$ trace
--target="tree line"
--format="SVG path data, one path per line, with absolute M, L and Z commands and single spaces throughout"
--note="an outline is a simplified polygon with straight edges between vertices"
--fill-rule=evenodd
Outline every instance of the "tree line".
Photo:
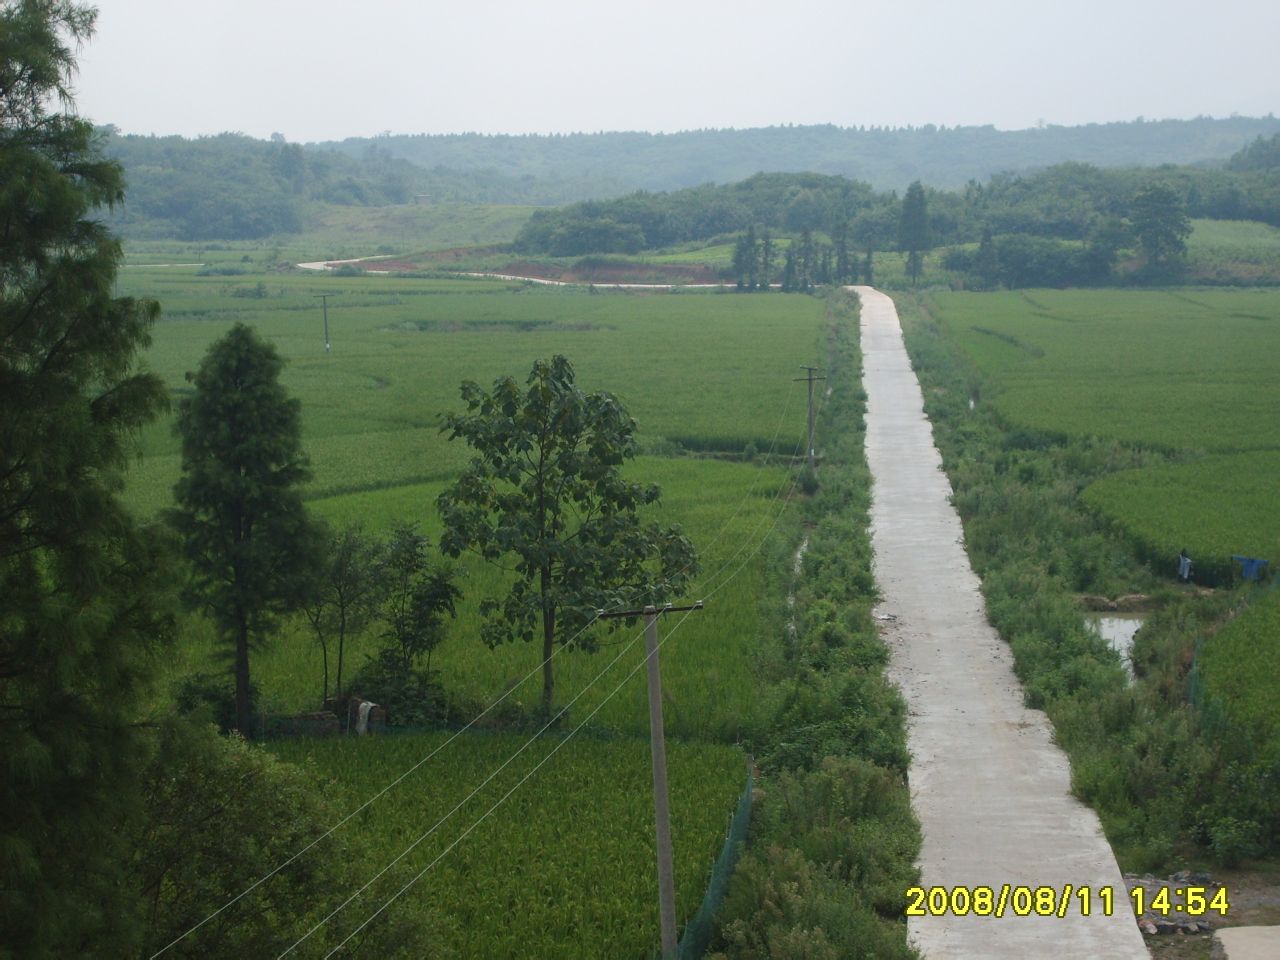
M 780 125 L 765 128 L 696 130 L 673 133 L 616 132 L 528 135 L 442 134 L 389 134 L 320 144 L 358 158 L 372 145 L 426 169 L 441 167 L 462 172 L 492 171 L 517 184 L 528 177 L 544 188 L 577 189 L 576 195 L 528 200 L 539 205 L 627 194 L 637 190 L 671 192 L 710 182 L 725 184 L 744 179 L 759 171 L 814 172 L 867 182 L 879 191 L 902 190 L 914 179 L 944 189 L 961 189 L 968 181 L 983 182 L 1003 171 L 1031 171 L 1073 159 L 1104 168 L 1220 163 L 1242 144 L 1280 132 L 1280 119 L 1270 116 L 1124 122 L 1002 131 L 990 126 L 888 126 Z
M 1001 283 L 1011 286 L 1108 283 L 1122 249 L 1139 249 L 1157 276 L 1184 251 L 1190 218 L 1247 219 L 1280 225 L 1280 166 L 1273 164 L 1280 135 L 1242 149 L 1226 171 L 1189 168 L 1105 170 L 1076 163 L 1060 165 L 1030 176 L 998 176 L 986 185 L 971 183 L 963 191 L 939 191 L 914 182 L 900 200 L 894 193 L 878 193 L 865 184 L 813 174 L 762 174 L 725 187 L 706 186 L 667 194 L 639 193 L 612 201 L 596 201 L 534 213 L 515 240 L 515 249 L 528 255 L 575 256 L 597 253 L 631 253 L 681 244 L 730 240 L 734 243 L 732 276 L 742 289 L 760 289 L 779 280 L 772 254 L 781 258 L 797 244 L 793 289 L 805 289 L 809 283 L 849 282 L 873 252 L 895 250 L 907 254 L 907 275 L 918 280 L 926 250 L 951 246 L 947 267 L 972 275 L 979 285 Z M 814 243 L 812 258 L 802 255 Z

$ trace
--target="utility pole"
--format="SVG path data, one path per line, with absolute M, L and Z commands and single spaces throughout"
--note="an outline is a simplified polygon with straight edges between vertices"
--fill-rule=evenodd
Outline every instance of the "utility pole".
M 314 295 L 322 301 L 324 312 L 324 336 L 325 350 L 326 354 L 330 353 L 331 346 L 330 343 L 329 330 L 327 316 L 327 298 L 335 294 Z
M 646 619 L 646 639 L 649 707 L 658 870 L 662 959 L 676 960 L 677 948 L 674 873 L 668 794 L 657 631 L 657 619 L 662 614 L 703 609 L 703 600 L 690 605 L 677 607 L 668 604 L 660 608 L 648 604 L 643 610 L 599 614 L 598 619 L 627 618 L 643 615 Z
M 810 470 L 816 469 L 814 443 L 815 445 L 815 424 L 814 385 L 815 381 L 825 381 L 826 377 L 814 377 L 815 372 L 821 368 L 801 365 L 807 372 L 807 378 L 794 378 L 792 382 L 808 382 L 808 452 L 807 459 Z

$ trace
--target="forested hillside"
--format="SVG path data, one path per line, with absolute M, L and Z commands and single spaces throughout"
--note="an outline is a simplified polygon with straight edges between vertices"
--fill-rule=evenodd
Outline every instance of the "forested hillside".
M 843 128 L 830 125 L 691 131 L 669 134 L 624 132 L 541 135 L 388 135 L 320 144 L 360 158 L 371 146 L 429 169 L 441 167 L 462 171 L 491 171 L 515 178 L 532 177 L 548 186 L 576 184 L 577 195 L 544 201 L 528 197 L 513 197 L 510 202 L 557 202 L 615 196 L 640 189 L 668 191 L 713 182 L 727 184 L 763 171 L 816 172 L 862 180 L 881 190 L 902 190 L 915 179 L 938 188 L 956 188 L 1007 171 L 1025 171 L 1073 160 L 1108 167 L 1223 161 L 1256 138 L 1280 132 L 1280 118 L 1272 117 L 1144 121 L 1001 131 L 992 126 L 970 127 Z
M 405 205 L 419 197 L 430 202 L 509 203 L 569 202 L 579 197 L 574 191 L 530 179 L 517 179 L 492 171 L 426 170 L 371 144 L 357 156 L 278 140 L 265 141 L 234 133 L 195 138 L 122 135 L 111 126 L 98 129 L 104 154 L 122 163 L 127 177 L 127 201 L 110 216 L 111 225 L 130 239 L 243 240 L 301 231 L 313 205 L 360 206 Z

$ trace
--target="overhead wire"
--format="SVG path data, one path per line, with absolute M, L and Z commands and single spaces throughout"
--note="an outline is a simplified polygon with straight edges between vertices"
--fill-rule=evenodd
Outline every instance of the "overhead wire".
M 364 929 L 413 886 L 449 853 L 455 848 L 535 774 L 599 712 L 635 675 L 650 659 L 646 656 L 640 660 L 588 715 L 513 786 L 431 861 L 331 950 L 326 955 L 326 960 L 332 957 L 356 935 Z M 658 643 L 653 655 L 658 653 L 664 645 L 694 611 L 689 610 Z
M 414 885 L 521 787 L 594 717 L 631 679 L 649 661 L 647 656 L 639 661 L 566 737 L 562 739 L 512 787 L 429 863 L 326 955 L 326 959 L 331 957 Z M 389 870 L 406 856 L 468 802 L 549 727 L 549 723 L 465 798 L 338 907 L 314 926 L 298 941 L 279 956 L 284 957 L 353 902 Z M 797 482 L 792 478 L 789 483 L 781 484 L 773 500 L 783 499 L 782 508 L 774 514 L 768 530 L 736 568 L 705 597 L 713 596 L 730 583 L 760 550 L 778 524 Z M 592 685 L 605 675 L 641 639 L 639 634 L 556 715 L 557 720 Z M 676 632 L 693 611 L 688 611 L 656 646 L 658 651 Z M 745 543 L 708 578 L 708 582 L 721 574 L 746 545 Z M 796 451 L 806 440 L 802 437 Z
M 571 645 L 598 621 L 600 616 L 608 610 L 599 610 L 567 641 L 557 645 L 548 660 L 539 662 L 482 711 L 455 732 L 443 742 L 385 786 L 310 842 L 277 866 L 260 877 L 225 903 L 151 955 L 150 960 L 155 960 L 167 952 L 183 940 L 234 905 L 263 884 L 297 861 L 315 847 L 392 790 L 464 734 L 525 683 L 565 648 Z M 630 641 L 612 662 L 572 699 L 553 719 L 501 766 L 486 778 L 477 791 L 489 782 L 527 748 L 578 699 L 623 656 L 638 642 L 638 636 Z M 722 525 L 709 545 L 714 545 L 722 537 L 749 499 L 753 496 L 758 485 L 758 481 L 740 500 L 734 511 Z M 766 455 L 766 462 L 773 453 L 791 405 L 791 399 L 793 391 L 789 391 L 772 438 L 769 451 Z M 741 552 L 745 544 L 737 549 L 714 573 L 705 578 L 705 582 L 709 582 L 725 570 L 730 562 Z M 748 556 L 747 561 L 758 552 L 762 543 Z M 613 610 L 620 610 L 625 607 L 625 603 L 621 603 Z M 770 528 L 770 533 L 780 517 L 780 513 Z M 712 592 L 717 592 L 725 585 L 723 583 Z M 442 819 L 432 830 L 438 829 Z M 595 715 L 599 707 L 590 714 Z M 736 575 L 736 570 L 729 579 Z M 452 811 L 444 819 L 452 815 Z M 745 561 L 738 569 L 745 565 Z
M 586 692 L 618 663 L 643 636 L 643 631 L 633 638 L 609 663 L 513 754 L 490 774 L 461 801 L 439 819 L 405 849 L 327 916 L 316 924 L 279 956 L 285 956 L 296 948 L 358 897 L 397 863 L 411 852 L 472 799 L 500 773 L 531 746 L 567 712 Z
M 259 878 L 231 899 L 153 954 L 148 960 L 155 960 L 191 934 L 202 927 L 303 856 L 414 773 L 482 719 L 530 678 L 544 667 L 544 662 L 540 662 L 482 711 L 429 753 L 305 846 L 270 871 Z M 571 643 L 600 619 L 597 612 L 567 643 Z M 552 652 L 553 658 L 563 646 Z

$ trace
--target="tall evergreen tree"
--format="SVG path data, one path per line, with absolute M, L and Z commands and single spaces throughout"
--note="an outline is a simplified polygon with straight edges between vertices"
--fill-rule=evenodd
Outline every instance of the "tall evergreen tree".
M 974 273 L 984 288 L 989 290 L 999 285 L 999 268 L 998 253 L 991 230 L 988 226 L 984 228 L 979 247 L 974 260 Z
M 91 124 L 73 114 L 69 83 L 76 67 L 73 47 L 92 36 L 95 11 L 67 0 L 10 0 L 0 4 L 0 767 L 4 772 L 0 806 L 0 955 L 27 958 L 81 956 L 95 944 L 112 943 L 119 956 L 137 936 L 123 903 L 121 873 L 129 857 L 122 828 L 134 821 L 149 747 L 136 715 L 170 622 L 157 571 L 162 553 L 154 530 L 140 528 L 117 500 L 135 432 L 166 403 L 162 382 L 134 368 L 159 308 L 154 302 L 112 297 L 122 248 L 97 219 L 99 209 L 123 200 L 123 171 L 98 153 Z
M 252 735 L 250 642 L 263 640 L 277 617 L 302 605 L 317 574 L 317 560 L 323 553 L 322 534 L 306 515 L 298 487 L 311 475 L 301 445 L 300 402 L 288 397 L 278 378 L 285 361 L 249 327 L 238 323 L 223 338 L 212 345 L 196 373 L 187 375 L 194 385 L 194 394 L 180 401 L 176 429 L 182 440 L 182 475 L 175 488 L 176 508 L 170 518 L 182 536 L 193 573 L 191 599 L 204 606 L 233 652 L 236 693 L 236 727 L 244 736 Z
M 775 256 L 775 248 L 769 230 L 765 228 L 762 235 L 760 253 L 760 276 L 761 290 L 769 293 L 774 266 Z
M 925 192 L 920 181 L 915 181 L 908 188 L 903 200 L 899 229 L 899 248 L 907 254 L 907 273 L 913 283 L 917 282 L 922 272 L 923 256 L 932 247 L 932 243 Z

